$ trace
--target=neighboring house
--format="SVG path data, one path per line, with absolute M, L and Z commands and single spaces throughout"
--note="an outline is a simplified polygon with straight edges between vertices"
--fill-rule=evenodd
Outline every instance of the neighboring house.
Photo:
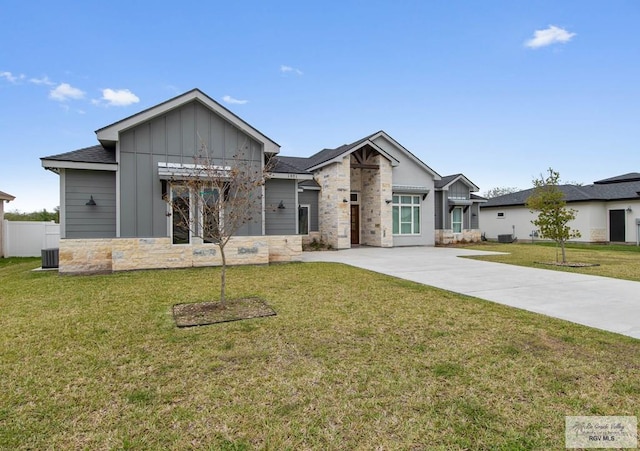
M 436 184 L 442 177 L 382 130 L 348 145 L 323 150 L 308 158 L 278 156 L 279 145 L 199 90 L 195 89 L 96 131 L 98 145 L 40 159 L 43 167 L 60 174 L 60 272 L 110 271 L 147 268 L 218 265 L 220 260 L 216 247 L 195 236 L 181 234 L 172 220 L 173 212 L 164 197 L 174 197 L 181 187 L 175 181 L 176 172 L 186 177 L 199 149 L 203 143 L 222 166 L 242 147 L 251 163 L 260 164 L 275 156 L 275 166 L 263 189 L 263 209 L 231 239 L 226 252 L 231 264 L 289 261 L 299 257 L 303 241 L 320 240 L 335 249 L 344 249 L 358 244 L 382 247 L 435 244 L 434 228 Z M 438 188 L 443 192 L 467 184 L 469 193 L 478 188 L 460 175 L 456 181 Z
M 594 182 L 592 185 L 581 186 L 577 185 L 563 185 L 559 187 L 564 194 L 568 207 L 577 211 L 575 220 L 569 223 L 570 227 L 580 231 L 581 237 L 572 240 L 583 242 L 617 242 L 638 243 L 640 235 L 640 173 L 630 173 Z M 537 215 L 531 212 L 525 205 L 527 199 L 533 192 L 533 188 L 489 199 L 481 208 L 480 217 L 483 231 L 488 239 L 496 239 L 498 235 L 514 234 L 520 240 L 539 240 L 538 232 L 531 222 Z
M 4 258 L 3 242 L 4 244 L 4 203 L 7 202 L 7 203 L 14 200 L 16 196 L 13 196 L 4 192 L 0 191 L 0 258 Z
M 435 182 L 435 216 L 436 244 L 452 244 L 460 242 L 477 242 L 481 239 L 479 211 L 480 204 L 486 202 L 484 198 L 473 193 L 478 192 L 479 188 L 462 174 L 453 174 L 455 175 L 444 176 L 439 180 Z

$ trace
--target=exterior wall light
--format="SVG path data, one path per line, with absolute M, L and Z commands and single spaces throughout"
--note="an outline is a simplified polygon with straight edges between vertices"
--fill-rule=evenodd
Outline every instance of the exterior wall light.
M 92 195 L 91 194 L 90 199 L 85 205 L 90 206 L 95 206 L 97 205 Z

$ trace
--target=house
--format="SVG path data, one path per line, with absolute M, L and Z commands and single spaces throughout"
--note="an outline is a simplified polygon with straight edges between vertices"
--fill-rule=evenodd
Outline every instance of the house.
M 441 179 L 438 174 L 385 132 L 379 131 L 352 143 L 333 148 L 326 148 L 308 158 L 279 156 L 277 161 L 298 172 L 312 175 L 312 180 L 299 183 L 299 217 L 304 218 L 309 215 L 309 234 L 305 237 L 305 241 L 316 238 L 336 249 L 346 249 L 358 244 L 382 247 L 434 244 L 434 206 L 433 197 L 435 181 Z M 307 225 L 302 225 L 298 230 L 303 230 Z
M 352 143 L 322 150 L 308 158 L 279 156 L 280 145 L 199 90 L 195 89 L 96 131 L 98 145 L 41 158 L 42 166 L 60 175 L 60 272 L 113 271 L 135 269 L 218 265 L 221 261 L 215 246 L 177 228 L 171 206 L 164 199 L 184 190 L 173 176 L 178 172 L 187 177 L 202 144 L 222 166 L 239 149 L 244 149 L 250 164 L 262 165 L 267 160 L 275 160 L 270 177 L 262 188 L 262 208 L 230 241 L 226 253 L 230 264 L 255 264 L 296 260 L 300 255 L 303 241 L 321 240 L 335 249 L 344 249 L 359 244 L 383 247 L 435 244 L 436 238 L 434 225 L 436 192 L 455 192 L 457 185 L 466 185 L 470 192 L 478 189 L 462 175 L 437 189 L 441 176 L 382 130 Z M 465 203 L 463 224 L 472 224 L 472 210 Z M 446 201 L 460 204 L 461 198 Z
M 4 244 L 4 203 L 7 202 L 7 203 L 14 200 L 16 196 L 13 196 L 4 192 L 0 191 L 0 258 L 4 258 L 3 242 Z
M 573 240 L 580 242 L 605 242 L 638 243 L 640 235 L 640 173 L 629 173 L 597 181 L 590 185 L 563 185 L 559 186 L 565 196 L 568 207 L 576 210 L 576 219 L 569 224 L 572 229 L 577 229 L 582 236 Z M 483 231 L 488 239 L 494 239 L 501 235 L 512 234 L 521 240 L 526 239 L 536 240 L 541 238 L 531 221 L 537 217 L 525 205 L 527 199 L 533 192 L 533 188 L 489 199 L 480 209 L 480 218 Z
M 463 174 L 453 174 L 455 175 L 444 176 L 439 180 L 435 182 L 435 216 L 436 244 L 454 244 L 460 242 L 477 242 L 481 239 L 479 211 L 480 204 L 486 202 L 486 198 L 473 194 L 480 189 Z

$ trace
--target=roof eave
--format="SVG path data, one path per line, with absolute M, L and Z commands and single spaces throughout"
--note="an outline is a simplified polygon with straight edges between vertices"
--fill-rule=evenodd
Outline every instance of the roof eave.
M 41 163 L 44 169 L 55 171 L 61 169 L 81 169 L 86 170 L 109 171 L 117 171 L 118 165 L 117 163 L 93 163 L 85 162 L 65 161 L 42 158 Z

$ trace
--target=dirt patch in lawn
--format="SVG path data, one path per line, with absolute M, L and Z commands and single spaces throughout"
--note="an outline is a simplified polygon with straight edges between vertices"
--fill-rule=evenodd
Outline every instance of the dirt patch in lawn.
M 536 262 L 536 263 L 544 265 L 556 266 L 565 267 L 572 267 L 576 268 L 585 267 L 591 267 L 600 266 L 600 264 L 596 263 L 590 263 L 568 262 Z
M 173 306 L 173 314 L 177 327 L 185 327 L 200 326 L 261 317 L 273 316 L 277 313 L 260 298 L 244 298 L 227 300 L 224 306 L 217 302 L 207 302 L 183 304 L 177 304 Z

